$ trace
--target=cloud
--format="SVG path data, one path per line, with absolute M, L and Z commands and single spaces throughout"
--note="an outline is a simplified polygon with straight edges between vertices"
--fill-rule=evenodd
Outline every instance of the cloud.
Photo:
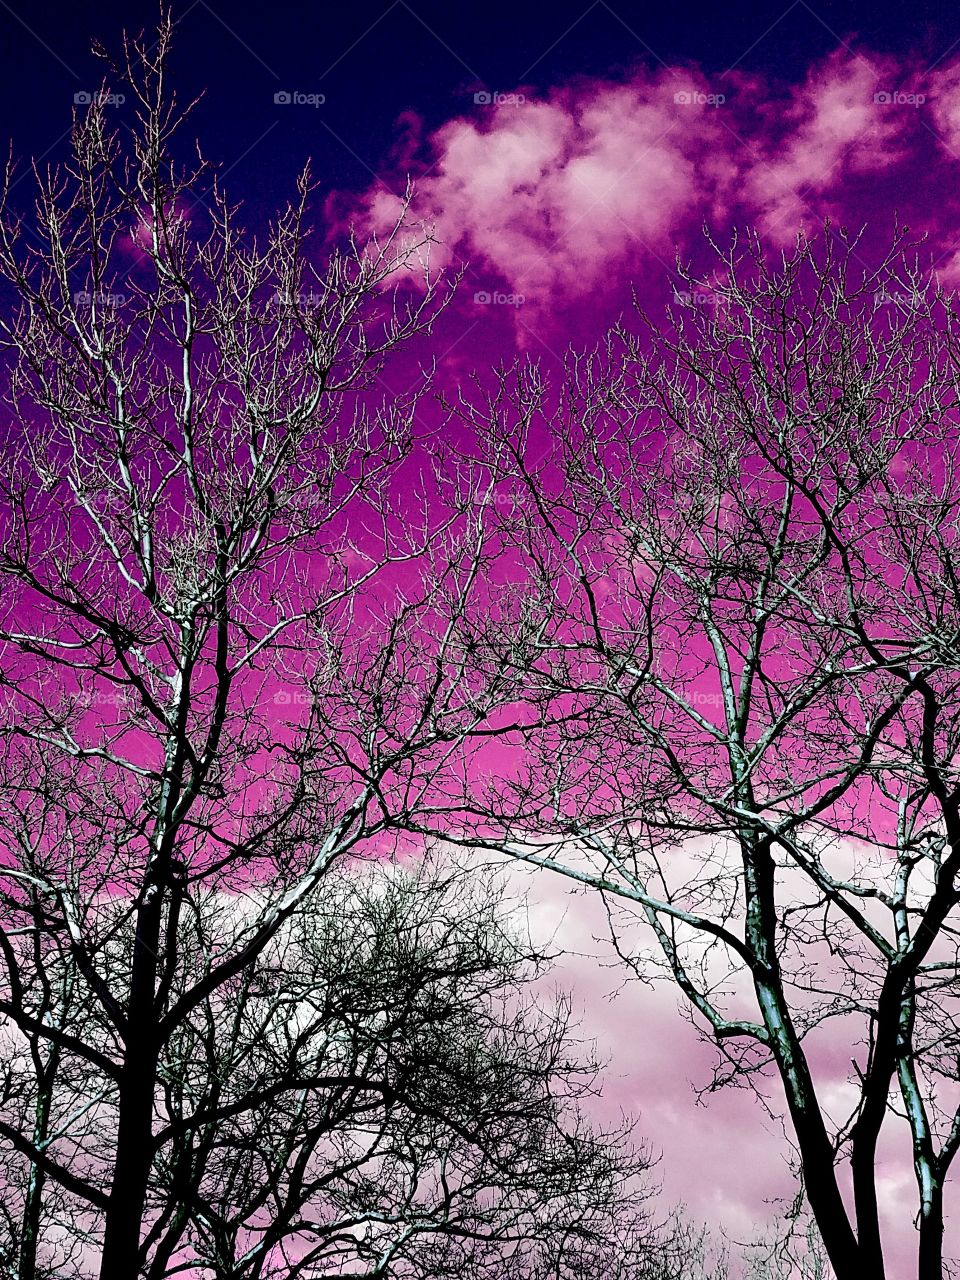
M 683 1202 L 692 1216 L 736 1241 L 753 1242 L 776 1223 L 782 1230 L 784 1214 L 797 1189 L 787 1161 L 792 1155 L 782 1088 L 774 1073 L 752 1078 L 754 1088 L 722 1088 L 698 1099 L 710 1082 L 717 1051 L 696 1032 L 682 995 L 673 984 L 630 981 L 609 940 L 609 916 L 599 894 L 570 889 L 570 882 L 548 872 L 508 863 L 508 874 L 518 893 L 527 895 L 532 936 L 550 950 L 562 953 L 549 974 L 550 983 L 571 992 L 582 1038 L 595 1040 L 599 1058 L 607 1063 L 591 1113 L 602 1122 L 616 1122 L 622 1112 L 638 1118 L 638 1133 L 663 1157 L 657 1173 L 662 1183 L 664 1208 Z M 917 1236 L 903 1205 L 916 1201 L 908 1130 L 893 1119 L 884 1128 L 879 1151 L 878 1179 L 882 1224 L 893 1270 L 906 1275 L 914 1263 Z M 857 1019 L 828 1018 L 808 1038 L 806 1046 L 821 1102 L 835 1123 L 848 1115 L 855 1101 L 852 1059 L 863 1060 L 862 1026 Z M 862 847 L 839 840 L 828 859 L 834 875 L 858 875 L 864 883 L 888 881 L 890 867 L 875 859 L 866 864 Z M 719 857 L 715 843 L 693 840 L 671 854 L 671 872 L 678 884 L 696 875 L 706 850 Z M 622 946 L 638 955 L 651 944 L 647 929 L 628 907 L 625 914 L 614 911 Z M 731 1016 L 756 1017 L 755 1002 L 746 985 L 737 981 L 726 1007 Z M 825 979 L 834 962 L 827 945 L 805 949 L 805 957 Z M 960 1249 L 960 1222 L 949 1219 L 946 1244 L 951 1257 Z
M 717 151 L 722 136 L 715 109 L 698 100 L 709 95 L 694 76 L 678 79 L 665 73 L 626 84 L 598 84 L 555 92 L 548 101 L 491 107 L 488 120 L 453 120 L 434 135 L 435 169 L 417 184 L 416 215 L 433 223 L 450 256 L 455 246 L 503 276 L 515 291 L 541 298 L 594 288 L 611 262 L 628 253 L 671 253 L 673 229 L 700 215 L 732 172 Z M 397 203 L 381 192 L 370 196 L 369 214 L 371 229 L 384 230 L 397 211 Z
M 844 179 L 850 174 L 876 173 L 902 158 L 901 139 L 910 119 L 887 85 L 895 83 L 895 71 L 889 60 L 873 60 L 839 51 L 811 71 L 805 84 L 792 93 L 782 117 L 786 126 L 778 136 L 761 140 L 762 155 L 746 169 L 743 205 L 754 214 L 758 227 L 777 242 L 791 241 L 798 228 L 817 220 L 823 206 L 811 207 L 811 197 L 825 193 L 842 194 Z
M 671 256 L 675 227 L 702 214 L 735 173 L 722 154 L 723 130 L 701 77 L 663 73 L 622 84 L 596 83 L 558 90 L 545 101 L 489 106 L 485 118 L 453 120 L 436 132 L 430 142 L 435 164 L 417 183 L 416 216 L 435 225 L 449 262 L 456 248 L 500 274 L 516 293 L 542 298 L 596 287 L 610 263 L 627 253 Z M 370 193 L 366 206 L 368 228 L 383 233 L 398 213 L 400 201 L 381 190 Z
M 886 174 L 910 155 L 909 139 L 919 133 L 918 112 L 895 92 L 903 73 L 890 59 L 857 55 L 842 49 L 813 66 L 802 83 L 784 87 L 736 74 L 712 84 L 700 71 L 680 67 L 638 72 L 623 82 L 584 79 L 552 90 L 540 100 L 518 93 L 478 107 L 471 117 L 451 120 L 429 136 L 411 215 L 434 228 L 440 244 L 432 259 L 439 266 L 467 260 L 475 281 L 500 277 L 509 289 L 542 309 L 604 290 L 612 278 L 650 262 L 669 271 L 677 251 L 690 244 L 703 224 L 756 224 L 776 243 L 790 242 L 800 230 L 843 208 L 845 194 L 854 180 Z M 360 224 L 369 233 L 383 233 L 400 213 L 400 200 L 380 186 L 363 197 Z M 948 137 L 960 136 L 960 73 L 952 72 L 938 110 Z M 404 138 L 419 136 L 405 116 Z
M 931 73 L 928 80 L 928 86 L 931 98 L 931 114 L 942 148 L 955 160 L 960 161 L 960 60 Z

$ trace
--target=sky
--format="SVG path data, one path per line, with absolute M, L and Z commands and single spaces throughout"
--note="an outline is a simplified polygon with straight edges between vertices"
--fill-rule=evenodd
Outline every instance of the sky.
M 704 224 L 722 243 L 736 228 L 755 227 L 778 246 L 829 217 L 856 230 L 865 223 L 864 260 L 903 222 L 928 237 L 921 252 L 948 286 L 960 286 L 960 22 L 953 4 L 832 1 L 722 4 L 533 3 L 529 0 L 453 5 L 424 0 L 320 5 L 184 0 L 177 8 L 176 80 L 184 100 L 204 91 L 190 126 L 256 224 L 287 195 L 306 156 L 312 157 L 329 232 L 354 222 L 367 232 L 388 226 L 409 175 L 417 183 L 413 211 L 437 230 L 437 264 L 466 271 L 459 299 L 435 338 L 442 378 L 454 383 L 474 366 L 522 350 L 555 359 L 569 343 L 589 343 L 630 306 L 632 287 L 651 308 L 670 301 L 675 255 L 701 260 Z M 607 1102 L 640 1110 L 641 1128 L 664 1152 L 664 1194 L 686 1200 L 692 1212 L 742 1238 L 771 1215 L 770 1199 L 789 1194 L 781 1136 L 744 1094 L 698 1107 L 694 1090 L 708 1079 L 706 1062 L 672 995 L 636 989 L 609 1003 L 617 979 L 598 965 L 589 907 L 576 906 L 563 935 L 591 955 L 565 968 L 585 1011 L 585 1026 L 613 1056 Z M 98 67 L 87 51 L 92 36 L 115 48 L 121 28 L 151 26 L 156 6 L 112 0 L 94 6 L 0 2 L 0 122 L 17 155 L 62 160 L 72 108 L 98 87 Z M 903 1192 L 903 1169 L 894 1163 L 884 1190 L 893 1206 Z M 543 909 L 562 914 L 563 895 L 551 888 Z M 708 291 L 693 305 L 712 305 Z
M 298 168 L 311 157 L 329 231 L 389 225 L 408 177 L 418 184 L 414 210 L 437 231 L 439 265 L 467 265 L 460 297 L 437 341 L 452 377 L 514 346 L 554 360 L 569 341 L 587 342 L 630 307 L 633 284 L 656 306 L 669 299 L 676 255 L 700 259 L 704 224 L 723 239 L 734 226 L 756 226 L 777 244 L 831 216 L 883 242 L 898 221 L 930 236 L 924 252 L 948 282 L 960 277 L 957 183 L 960 161 L 960 27 L 947 4 L 854 3 L 850 1 L 616 6 L 600 0 L 539 6 L 524 0 L 450 6 L 422 1 L 338 6 L 223 4 L 184 0 L 177 14 L 176 80 L 183 101 L 203 93 L 184 141 L 196 135 L 254 224 L 289 194 Z M 101 68 L 88 52 L 91 37 L 115 50 L 121 29 L 150 27 L 155 5 L 109 3 L 93 6 L 0 7 L 4 76 L 0 85 L 0 117 L 18 155 L 62 159 L 72 105 L 97 89 Z M 130 103 L 114 108 L 121 126 L 131 117 Z

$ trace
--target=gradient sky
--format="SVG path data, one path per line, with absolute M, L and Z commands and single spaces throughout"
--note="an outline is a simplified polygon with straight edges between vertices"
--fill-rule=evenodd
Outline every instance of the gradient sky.
M 369 228 L 389 220 L 408 171 L 418 177 L 418 210 L 437 225 L 444 262 L 470 261 L 460 300 L 436 336 L 443 377 L 453 383 L 473 366 L 519 347 L 551 357 L 569 342 L 589 341 L 628 306 L 631 281 L 654 307 L 669 298 L 668 273 L 676 252 L 695 254 L 704 221 L 723 239 L 734 226 L 757 225 L 777 244 L 829 214 L 854 227 L 869 222 L 865 252 L 888 237 L 897 217 L 929 235 L 928 259 L 948 284 L 960 285 L 960 11 L 947 3 L 848 2 L 625 4 L 501 0 L 481 5 L 418 0 L 332 5 L 183 1 L 176 56 L 182 97 L 206 91 L 191 128 L 257 222 L 288 193 L 304 157 L 311 156 L 335 227 L 354 217 Z M 709 1078 L 704 1053 L 674 1011 L 675 995 L 634 991 L 616 1008 L 603 999 L 617 979 L 583 956 L 565 970 L 592 1011 L 584 1024 L 616 1058 L 606 1101 L 641 1110 L 643 1130 L 665 1151 L 663 1170 L 667 1193 L 740 1238 L 772 1214 L 767 1199 L 789 1193 L 780 1137 L 743 1093 L 698 1109 L 692 1089 Z M 115 49 L 121 28 L 151 26 L 154 4 L 36 5 L 0 0 L 0 121 L 17 154 L 62 159 L 74 96 L 97 88 L 99 72 L 87 49 L 93 35 Z M 882 1194 L 893 1211 L 910 1185 L 909 1168 L 892 1158 Z M 583 945 L 603 926 L 589 907 L 576 908 L 565 935 Z M 325 96 L 321 106 L 274 101 L 279 92 Z M 560 913 L 563 894 L 553 885 L 542 895 L 545 916 Z M 476 94 L 507 95 L 500 105 L 475 99 Z
M 247 0 L 183 0 L 177 7 L 182 32 L 178 57 L 184 90 L 207 90 L 198 125 L 210 154 L 233 168 L 235 189 L 249 197 L 283 191 L 304 154 L 315 156 L 321 181 L 332 187 L 360 188 L 379 170 L 397 137 L 396 118 L 414 111 L 429 131 L 468 109 L 474 87 L 507 92 L 524 83 L 540 94 L 574 76 L 612 76 L 635 68 L 694 63 L 715 77 L 731 70 L 794 81 L 802 79 L 809 65 L 843 45 L 899 56 L 910 50 L 927 67 L 949 58 L 960 34 L 954 5 L 934 0 L 917 0 L 907 6 L 890 0 L 763 0 L 725 5 L 699 0 L 678 4 L 558 0 L 547 7 L 528 0 L 491 0 L 481 5 L 399 0 L 394 3 L 305 4 L 282 0 L 254 4 Z M 4 72 L 0 82 L 0 118 L 21 152 L 41 153 L 55 147 L 67 126 L 73 92 L 90 87 L 92 62 L 87 51 L 93 35 L 112 46 L 122 26 L 151 26 L 158 8 L 153 2 L 106 0 L 91 6 L 19 2 L 0 5 L 0 35 Z M 283 87 L 327 94 L 326 110 L 276 114 L 271 95 Z
M 420 212 L 436 222 L 448 259 L 470 263 L 456 323 L 439 338 L 454 375 L 515 343 L 549 356 L 571 339 L 588 339 L 627 307 L 632 280 L 654 301 L 668 297 L 667 278 L 677 251 L 694 253 L 704 221 L 723 238 L 732 225 L 754 224 L 782 241 L 829 213 L 856 226 L 868 218 L 876 237 L 887 238 L 897 218 L 931 234 L 930 260 L 950 277 L 960 228 L 960 22 L 950 4 L 794 0 L 774 3 L 616 6 L 601 0 L 540 6 L 525 0 L 459 5 L 402 0 L 376 5 L 215 4 L 186 0 L 178 6 L 177 82 L 183 98 L 205 93 L 184 142 L 196 133 L 255 223 L 288 194 L 297 169 L 310 155 L 321 190 L 330 193 L 327 225 L 340 226 L 368 209 L 373 223 L 389 218 L 408 173 L 420 181 Z M 115 49 L 121 28 L 151 26 L 155 5 L 108 2 L 95 6 L 0 4 L 4 73 L 0 87 L 0 120 L 18 155 L 62 157 L 74 96 L 97 88 L 99 65 L 87 51 L 92 36 Z M 321 105 L 275 103 L 282 92 L 325 98 Z M 473 303 L 476 294 L 522 299 L 522 305 Z M 508 95 L 503 106 L 477 102 L 476 94 Z

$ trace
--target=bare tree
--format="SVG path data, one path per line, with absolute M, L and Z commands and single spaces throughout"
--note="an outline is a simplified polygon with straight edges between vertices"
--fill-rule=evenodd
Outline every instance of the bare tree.
M 744 1276 L 748 1280 L 832 1280 L 834 1275 L 815 1224 L 809 1217 L 800 1213 L 792 1213 L 787 1217 L 786 1229 L 775 1230 L 744 1250 L 745 1256 Z
M 141 1266 L 146 1277 L 188 1274 L 223 1280 L 264 1280 L 268 1277 L 500 1274 L 519 1277 L 681 1275 L 682 1260 L 690 1251 L 676 1228 L 658 1229 L 652 1218 L 649 1160 L 620 1134 L 593 1131 L 582 1118 L 579 1102 L 595 1088 L 596 1070 L 573 1040 L 569 1002 L 536 992 L 549 958 L 525 936 L 520 904 L 508 902 L 492 876 L 420 861 L 407 866 L 382 861 L 329 872 L 321 894 L 305 897 L 257 959 L 193 1010 L 162 1048 Z M 109 1077 L 90 1066 L 82 1080 L 61 1079 L 50 1091 L 46 1114 L 72 1117 L 53 1146 L 59 1156 L 85 1148 L 106 1163 L 117 1114 Z M 184 969 L 176 980 L 175 1000 L 208 965 L 211 940 L 241 937 L 269 891 L 259 886 L 242 896 L 213 889 L 192 895 L 192 922 L 181 930 Z M 35 1205 L 40 1265 L 48 1275 L 87 1274 L 82 1247 L 93 1235 L 80 1198 L 61 1195 Z M 117 927 L 101 961 L 108 979 L 128 972 L 130 923 L 112 900 L 100 906 Z M 50 968 L 70 972 L 69 956 Z
M 461 1274 L 530 1277 L 580 1274 L 586 1256 L 612 1275 L 633 1273 L 659 1255 L 660 1244 L 643 1204 L 652 1191 L 643 1152 L 631 1153 L 621 1136 L 593 1132 L 576 1108 L 595 1086 L 596 1068 L 583 1060 L 571 1036 L 568 1001 L 542 1003 L 528 988 L 543 972 L 547 960 L 508 913 L 502 891 L 490 876 L 470 883 L 468 870 L 420 864 L 405 870 L 381 866 L 343 874 L 292 921 L 245 988 L 242 1008 L 230 1007 L 230 1024 L 241 1028 L 216 1106 L 204 1102 L 200 1115 L 213 1136 L 212 1158 L 194 1197 L 197 1235 L 215 1251 L 217 1278 L 331 1274 L 439 1276 Z M 172 1125 L 197 1129 L 197 1100 L 191 1097 L 188 1117 Z M 226 1021 L 216 1009 L 209 1027 Z
M 471 465 L 484 467 L 505 538 L 513 544 L 513 583 L 476 618 L 476 671 L 510 673 L 540 727 L 526 735 L 521 776 L 470 787 L 466 822 L 438 805 L 424 829 L 457 821 L 460 840 L 494 846 L 603 893 L 623 961 L 640 975 L 659 972 L 678 986 L 692 1017 L 718 1049 L 716 1083 L 755 1084 L 769 1099 L 769 1073 L 779 1076 L 800 1177 L 839 1280 L 880 1280 L 886 1273 L 878 1198 L 878 1146 L 887 1132 L 916 1170 L 916 1214 L 919 1278 L 941 1277 L 945 1185 L 960 1139 L 957 874 L 960 870 L 958 482 L 958 332 L 954 305 L 924 279 L 902 234 L 880 265 L 862 267 L 867 252 L 843 230 L 771 257 L 755 238 L 736 242 L 707 280 L 685 275 L 666 323 L 644 317 L 638 334 L 619 326 L 596 351 L 571 356 L 555 389 L 537 367 L 520 363 L 450 407 L 486 445 Z M 830 1064 L 844 1054 L 852 1066 L 843 1091 Z
M 151 1200 L 162 1167 L 175 1191 L 183 1174 L 168 1105 L 188 1106 L 188 1082 L 169 1079 L 171 1052 L 226 992 L 245 980 L 337 860 L 351 851 L 389 849 L 392 829 L 440 773 L 463 735 L 483 734 L 496 689 L 464 691 L 455 657 L 463 610 L 487 557 L 481 526 L 455 486 L 444 483 L 419 440 L 417 405 L 428 383 L 404 363 L 383 383 L 385 360 L 429 329 L 449 293 L 429 269 L 429 243 L 398 228 L 382 242 L 352 243 L 321 261 L 308 242 L 309 176 L 260 240 L 241 235 L 236 212 L 203 159 L 184 169 L 176 159 L 183 116 L 167 83 L 171 22 L 164 18 L 157 41 L 128 40 L 119 74 L 136 117 L 130 134 L 107 127 L 107 88 L 76 114 L 68 164 L 34 172 L 36 207 L 18 214 L 19 179 L 7 168 L 0 232 L 0 271 L 8 291 L 0 322 L 9 409 L 0 470 L 0 687 L 3 697 L 0 768 L 1 1013 L 12 1056 L 33 1062 L 32 1089 L 4 1097 L 0 1139 L 23 1166 L 20 1276 L 36 1274 L 37 1218 L 45 1195 L 79 1206 L 85 1247 L 109 1280 L 129 1280 L 183 1223 L 180 1206 Z M 242 895 L 257 886 L 256 908 L 235 928 L 211 933 L 199 905 L 212 893 Z M 423 289 L 399 296 L 392 280 L 420 266 Z

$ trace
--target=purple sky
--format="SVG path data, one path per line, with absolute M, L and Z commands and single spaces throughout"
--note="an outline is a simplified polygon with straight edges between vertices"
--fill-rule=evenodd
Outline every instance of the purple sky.
M 800 228 L 816 228 L 827 214 L 852 230 L 868 224 L 862 252 L 888 241 L 897 220 L 929 236 L 920 253 L 948 287 L 960 286 L 960 26 L 949 7 L 931 3 L 793 3 L 646 5 L 497 3 L 485 6 L 406 2 L 328 6 L 212 4 L 183 2 L 179 58 L 184 96 L 207 88 L 193 128 L 255 220 L 287 192 L 305 156 L 315 156 L 333 230 L 352 218 L 368 231 L 389 223 L 408 174 L 417 179 L 416 213 L 437 228 L 437 265 L 468 265 L 459 299 L 436 332 L 445 384 L 519 348 L 552 359 L 569 343 L 590 343 L 629 306 L 631 285 L 653 311 L 670 301 L 676 253 L 701 262 L 703 225 L 724 244 L 735 227 L 757 226 L 772 243 L 787 244 Z M 641 1129 L 664 1154 L 665 1191 L 741 1239 L 773 1215 L 765 1200 L 791 1194 L 782 1136 L 745 1092 L 697 1106 L 693 1088 L 709 1078 L 709 1056 L 676 1013 L 676 995 L 632 988 L 610 1003 L 617 976 L 584 954 L 563 967 L 586 1009 L 584 1027 L 613 1057 L 605 1104 L 641 1110 Z M 150 25 L 154 6 L 111 2 L 90 13 L 78 7 L 4 5 L 0 16 L 5 70 L 0 95 L 4 129 L 19 153 L 61 157 L 73 99 L 98 85 L 87 43 L 93 34 L 114 46 L 122 24 Z M 576 898 L 559 937 L 595 957 L 602 953 L 600 911 Z M 893 1154 L 881 1189 L 889 1209 L 912 1187 L 909 1165 Z M 544 920 L 557 918 L 566 899 L 560 886 L 536 884 Z M 821 1063 L 827 1085 L 841 1091 L 848 1064 L 825 1048 Z M 714 305 L 707 290 L 695 305 Z

